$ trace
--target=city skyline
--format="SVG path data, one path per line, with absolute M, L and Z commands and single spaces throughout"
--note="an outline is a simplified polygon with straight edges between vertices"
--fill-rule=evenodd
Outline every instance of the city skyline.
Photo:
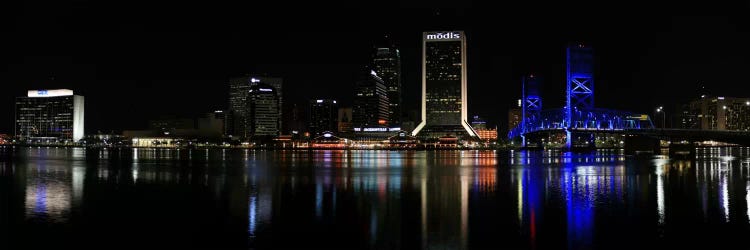
M 63 20 L 47 27 L 37 22 L 13 22 L 15 28 L 7 32 L 19 49 L 6 56 L 0 78 L 8 87 L 0 98 L 5 104 L 0 109 L 6 116 L 1 119 L 0 133 L 13 133 L 13 99 L 29 89 L 69 88 L 87 97 L 87 114 L 86 126 L 90 133 L 100 130 L 105 132 L 144 127 L 149 119 L 163 114 L 196 115 L 226 107 L 228 79 L 250 73 L 263 73 L 284 78 L 285 99 L 294 104 L 305 106 L 310 99 L 338 99 L 342 106 L 351 106 L 356 70 L 370 62 L 371 50 L 378 37 L 389 33 L 400 47 L 402 66 L 405 111 L 418 110 L 420 33 L 432 30 L 465 30 L 468 37 L 468 116 L 479 115 L 492 124 L 507 125 L 507 111 L 520 96 L 520 76 L 533 72 L 545 79 L 542 89 L 546 107 L 559 107 L 564 101 L 559 94 L 565 88 L 564 55 L 567 42 L 582 40 L 596 49 L 597 106 L 648 112 L 661 105 L 669 108 L 696 96 L 700 86 L 704 85 L 716 95 L 730 96 L 742 89 L 743 69 L 749 66 L 743 56 L 748 54 L 748 41 L 746 17 L 657 17 L 651 13 L 640 19 L 596 16 L 611 29 L 599 30 L 583 21 L 560 24 L 531 20 L 527 23 L 503 26 L 501 21 L 512 17 L 501 17 L 498 22 L 485 23 L 473 15 L 487 13 L 480 8 L 448 9 L 409 8 L 381 12 L 393 14 L 393 19 L 380 24 L 357 17 L 361 14 L 376 13 L 381 10 L 357 9 L 331 17 L 316 19 L 295 29 L 287 24 L 276 24 L 241 32 L 231 30 L 248 24 L 238 22 L 217 30 L 210 28 L 235 19 L 224 19 L 193 28 L 186 24 L 170 26 L 166 16 L 147 15 L 146 19 L 168 28 L 171 33 L 159 33 L 138 23 L 129 24 L 122 20 L 103 18 L 103 26 L 84 25 L 81 17 L 70 17 L 78 10 L 62 8 L 60 14 L 41 11 L 51 15 L 42 20 Z M 68 39 L 38 50 L 38 42 L 24 43 L 40 36 L 43 31 Z M 315 15 L 298 10 L 283 11 L 272 7 L 267 15 L 282 14 L 302 20 Z M 355 17 L 353 24 L 332 26 L 340 29 L 319 29 L 324 25 L 345 17 Z M 101 38 L 86 43 L 76 44 L 103 34 Z M 139 116 L 121 116 L 135 110 Z M 300 43 L 296 36 L 310 37 Z M 217 46 L 224 42 L 229 42 L 225 49 Z M 21 12 L 18 21 L 30 14 Z M 171 48 L 170 42 L 184 42 Z M 395 28 L 401 22 L 408 22 L 404 27 Z M 187 47 L 195 49 L 182 55 Z M 258 38 L 253 33 L 268 34 Z M 95 10 L 98 6 L 83 6 Z M 127 36 L 127 41 L 115 41 Z M 499 42 L 509 38 L 517 40 Z

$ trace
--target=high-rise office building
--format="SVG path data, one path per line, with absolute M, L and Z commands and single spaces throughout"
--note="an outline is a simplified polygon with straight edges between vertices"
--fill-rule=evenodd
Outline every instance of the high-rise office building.
M 446 32 L 423 32 L 422 66 L 422 121 L 411 134 L 426 138 L 434 138 L 447 135 L 462 137 L 477 137 L 476 133 L 471 127 L 467 120 L 467 97 L 466 38 L 463 31 L 450 31 Z
M 393 126 L 400 126 L 402 121 L 403 111 L 402 113 L 401 80 L 401 65 L 399 49 L 386 37 L 385 41 L 380 44 L 376 44 L 373 59 L 373 66 L 376 73 L 382 80 L 386 89 L 389 102 L 389 123 Z
M 336 100 L 326 99 L 317 99 L 310 101 L 310 114 L 309 127 L 312 137 L 319 135 L 323 132 L 329 131 L 332 132 L 337 131 L 338 121 L 338 105 Z
M 352 118 L 353 126 L 358 128 L 385 127 L 389 127 L 389 104 L 388 93 L 382 79 L 372 69 L 360 75 L 359 79 L 355 85 L 355 90 L 354 103 L 352 112 L 353 120 Z
M 227 135 L 237 137 L 245 137 L 244 130 L 245 132 L 245 123 L 244 125 L 246 109 L 247 97 L 249 92 L 250 86 L 248 77 L 238 77 L 229 79 L 229 101 L 227 113 L 227 119 L 225 124 L 226 128 L 225 130 Z
M 67 140 L 78 141 L 84 137 L 84 97 L 79 95 L 74 95 L 73 91 L 68 89 L 55 89 L 53 90 L 29 90 L 26 97 L 17 97 L 15 104 L 16 108 L 15 131 L 15 135 L 22 140 L 35 140 L 56 141 Z
M 272 86 L 279 99 L 279 113 L 280 117 L 283 117 L 283 94 L 282 90 L 283 78 L 248 75 L 246 76 L 232 78 L 228 81 L 230 86 L 229 93 L 229 105 L 225 124 L 226 126 L 226 134 L 239 137 L 246 137 L 251 136 L 246 134 L 248 124 L 246 124 L 247 120 L 247 98 L 250 88 L 259 84 L 266 84 Z
M 722 97 L 714 97 L 704 96 L 689 103 L 687 112 L 684 113 L 681 123 L 685 123 L 683 127 L 688 128 L 710 130 L 727 130 L 750 131 L 750 98 Z M 661 112 L 654 117 L 655 120 L 659 120 L 661 115 L 665 115 L 664 112 Z M 687 118 L 693 118 L 687 121 L 683 121 Z M 662 120 L 667 119 L 662 117 Z
M 251 138 L 278 136 L 280 132 L 281 128 L 280 96 L 276 91 L 274 87 L 269 84 L 260 83 L 262 84 L 256 84 L 251 87 L 247 98 L 247 102 L 246 135 Z
M 288 113 L 289 118 L 287 123 L 289 127 L 290 131 L 292 135 L 299 135 L 304 132 L 309 124 L 306 122 L 308 117 L 305 115 L 309 114 L 305 112 L 310 106 L 306 103 L 303 105 L 299 105 L 296 103 L 292 103 L 290 109 Z

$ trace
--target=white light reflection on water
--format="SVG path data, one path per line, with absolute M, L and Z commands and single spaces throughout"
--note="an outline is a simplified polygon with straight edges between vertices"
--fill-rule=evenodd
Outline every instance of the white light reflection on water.
M 725 222 L 729 222 L 729 196 L 728 185 L 729 173 L 731 170 L 726 169 L 722 169 L 720 177 L 720 185 L 721 191 L 720 195 L 721 199 L 721 206 Z
M 665 190 L 664 189 L 665 169 L 669 167 L 669 159 L 659 158 L 654 160 L 655 166 L 655 171 L 657 184 L 656 193 L 657 199 L 657 203 L 658 225 L 663 226 L 665 222 L 665 199 L 664 194 Z

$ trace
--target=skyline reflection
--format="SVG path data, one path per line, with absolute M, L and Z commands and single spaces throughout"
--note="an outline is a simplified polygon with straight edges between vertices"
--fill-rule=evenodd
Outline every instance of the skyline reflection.
M 94 152 L 73 149 L 31 148 L 16 152 L 24 161 L 2 162 L 3 176 L 20 188 L 21 200 L 23 216 L 19 223 L 34 225 L 67 224 L 108 226 L 106 222 L 80 222 L 88 217 L 109 218 L 110 211 L 128 211 L 132 214 L 114 220 L 118 223 L 165 223 L 152 230 L 168 227 L 175 235 L 198 232 L 227 239 L 224 244 L 262 248 L 274 246 L 282 247 L 427 248 L 464 249 L 490 245 L 501 234 L 504 244 L 513 248 L 561 248 L 578 249 L 597 248 L 603 240 L 615 239 L 632 228 L 641 228 L 638 234 L 655 239 L 672 239 L 681 225 L 740 225 L 750 229 L 750 156 L 745 149 L 699 149 L 695 160 L 674 160 L 663 156 L 625 157 L 617 150 L 604 150 L 588 153 L 549 151 L 399 151 L 315 150 L 311 151 L 183 150 L 168 149 L 123 151 L 105 150 Z M 286 240 L 282 237 L 301 234 L 321 239 L 313 243 Z M 233 238 L 244 234 L 244 239 Z

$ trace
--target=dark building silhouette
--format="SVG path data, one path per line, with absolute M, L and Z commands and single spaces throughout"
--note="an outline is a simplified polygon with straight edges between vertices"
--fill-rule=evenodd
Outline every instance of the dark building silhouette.
M 337 131 L 338 121 L 338 104 L 336 100 L 326 99 L 317 99 L 313 100 L 310 100 L 310 110 L 309 129 L 312 137 L 318 136 L 323 132 L 328 131 L 332 132 Z
M 341 134 L 345 134 L 353 132 L 352 116 L 353 110 L 351 107 L 343 107 L 338 109 L 338 132 Z
M 400 51 L 393 42 L 386 36 L 383 41 L 376 44 L 373 59 L 373 69 L 382 80 L 387 92 L 389 103 L 389 115 L 388 119 L 391 126 L 401 126 L 403 113 L 402 110 L 402 98 L 401 75 L 401 68 Z
M 381 127 L 389 127 L 389 104 L 388 93 L 382 79 L 378 76 L 376 72 L 372 70 L 367 70 L 359 75 L 359 79 L 355 85 L 355 90 L 354 103 L 352 113 L 352 120 L 353 126 L 358 128 Z

